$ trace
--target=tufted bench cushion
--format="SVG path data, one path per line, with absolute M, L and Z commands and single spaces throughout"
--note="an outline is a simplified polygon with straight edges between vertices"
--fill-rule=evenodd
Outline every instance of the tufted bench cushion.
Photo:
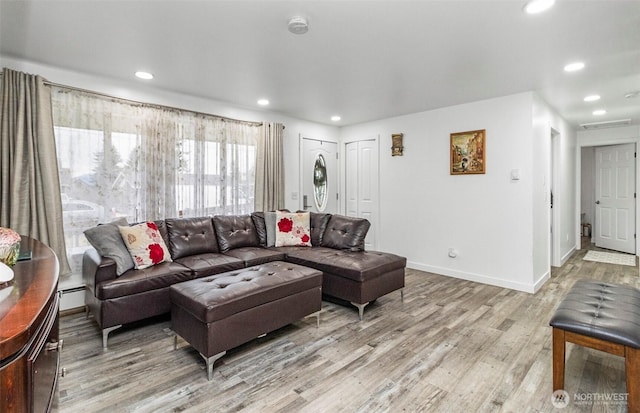
M 563 390 L 565 378 L 565 348 L 567 342 L 599 350 L 625 358 L 627 401 L 629 412 L 640 412 L 640 290 L 627 286 L 587 280 L 578 280 L 560 303 L 550 321 L 553 331 L 553 396 L 557 401 L 566 402 Z
M 640 349 L 640 291 L 631 287 L 587 280 L 579 280 L 574 285 L 558 307 L 550 321 L 550 325 L 568 331 Z
M 322 273 L 313 269 L 278 261 L 198 279 L 187 282 L 176 284 L 171 287 L 171 303 L 180 306 L 191 313 L 198 319 L 204 322 L 211 322 L 228 317 L 233 314 L 313 288 L 320 288 L 322 284 Z

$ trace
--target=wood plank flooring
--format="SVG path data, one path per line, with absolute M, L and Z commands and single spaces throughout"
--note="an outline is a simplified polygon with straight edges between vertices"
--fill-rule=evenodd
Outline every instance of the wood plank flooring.
M 320 327 L 316 329 L 315 318 L 307 318 L 230 351 L 215 364 L 213 381 L 207 381 L 204 360 L 184 341 L 180 339 L 178 350 L 173 350 L 173 336 L 168 316 L 125 327 L 112 333 L 106 353 L 101 349 L 101 335 L 94 321 L 79 313 L 61 317 L 60 329 L 64 344 L 61 362 L 67 373 L 60 380 L 54 411 L 67 412 L 483 412 L 559 412 L 551 403 L 551 329 L 548 322 L 558 302 L 577 279 L 586 278 L 639 286 L 638 267 L 583 261 L 584 249 L 579 251 L 561 268 L 554 269 L 550 280 L 534 295 L 414 270 L 407 270 L 404 304 L 398 292 L 384 296 L 366 308 L 364 321 L 359 322 L 356 309 L 323 302 Z M 569 344 L 567 348 L 566 388 L 572 399 L 565 412 L 626 412 L 626 401 L 593 400 L 625 392 L 624 360 L 619 357 Z M 573 401 L 576 394 L 584 400 Z

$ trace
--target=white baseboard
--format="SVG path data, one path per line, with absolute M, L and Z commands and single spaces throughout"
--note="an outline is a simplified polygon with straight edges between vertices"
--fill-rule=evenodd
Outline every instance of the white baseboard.
M 506 288 L 529 293 L 535 293 L 538 287 L 534 284 L 529 284 L 502 279 L 479 274 L 472 273 L 454 270 L 447 268 L 433 266 L 412 262 L 407 262 L 407 267 L 414 269 L 452 277 L 475 282 Z
M 534 284 L 534 293 L 538 291 L 550 278 L 550 271 L 548 271 L 540 277 Z
M 563 266 L 573 254 L 576 250 L 576 248 L 574 245 L 565 255 L 561 257 L 561 261 L 560 266 Z

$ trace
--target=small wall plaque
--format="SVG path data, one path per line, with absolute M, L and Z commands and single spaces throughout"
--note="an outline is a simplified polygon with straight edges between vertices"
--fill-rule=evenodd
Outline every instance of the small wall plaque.
M 392 156 L 402 156 L 403 154 L 403 136 L 402 132 L 397 134 L 392 134 Z

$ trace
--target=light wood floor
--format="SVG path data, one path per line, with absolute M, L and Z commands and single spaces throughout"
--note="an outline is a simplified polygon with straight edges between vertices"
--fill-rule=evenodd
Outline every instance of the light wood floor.
M 559 300 L 577 279 L 586 278 L 639 286 L 638 267 L 582 261 L 585 249 L 577 252 L 562 268 L 554 269 L 551 279 L 534 295 L 413 270 L 407 270 L 404 304 L 398 292 L 382 297 L 365 310 L 365 320 L 359 323 L 356 309 L 323 302 L 320 328 L 315 327 L 315 318 L 307 318 L 233 350 L 215 364 L 213 381 L 207 381 L 204 360 L 185 342 L 180 340 L 178 350 L 174 351 L 169 319 L 165 317 L 123 328 L 113 333 L 106 352 L 102 351 L 100 333 L 94 321 L 79 313 L 62 317 L 60 327 L 64 345 L 61 363 L 67 374 L 61 378 L 54 411 L 69 412 L 477 412 L 559 412 L 551 403 L 551 329 L 548 322 Z M 573 398 L 576 393 L 592 398 L 626 392 L 623 358 L 568 344 L 567 349 L 566 389 Z M 626 412 L 626 402 L 581 402 L 572 402 L 563 412 Z

